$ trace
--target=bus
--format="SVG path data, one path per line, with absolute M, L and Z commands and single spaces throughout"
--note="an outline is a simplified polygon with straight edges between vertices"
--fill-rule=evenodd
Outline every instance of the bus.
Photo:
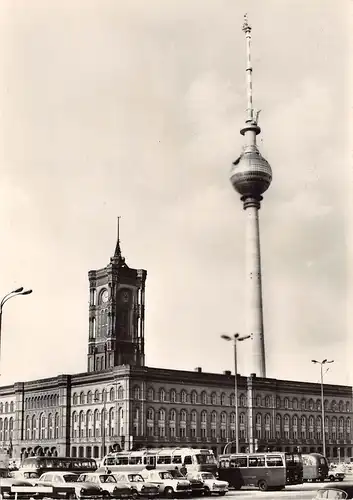
M 319 481 L 323 482 L 328 476 L 329 466 L 326 458 L 322 454 L 316 453 L 312 453 L 310 454 L 302 454 L 303 468 L 303 481 L 313 481 L 311 482 Z
M 218 463 L 218 475 L 219 479 L 227 481 L 231 487 L 238 490 L 243 486 L 253 486 L 258 487 L 261 491 L 274 490 L 281 490 L 288 484 L 301 484 L 303 471 L 301 459 L 299 454 L 292 453 L 272 452 L 270 453 L 247 453 L 220 455 Z
M 139 471 L 145 468 L 154 469 L 186 468 L 187 473 L 193 474 L 202 471 L 216 473 L 217 469 L 217 463 L 213 451 L 208 449 L 198 449 L 177 447 L 175 448 L 167 448 L 145 449 L 137 451 L 123 452 L 112 452 L 106 455 L 102 462 L 102 467 L 109 469 L 112 473 L 126 470 Z
M 23 477 L 27 477 L 35 478 L 34 474 L 39 478 L 43 473 L 53 471 L 63 471 L 80 473 L 93 472 L 97 470 L 97 464 L 95 460 L 90 458 L 80 458 L 35 456 L 33 457 L 24 458 L 20 466 L 19 470 L 23 475 Z

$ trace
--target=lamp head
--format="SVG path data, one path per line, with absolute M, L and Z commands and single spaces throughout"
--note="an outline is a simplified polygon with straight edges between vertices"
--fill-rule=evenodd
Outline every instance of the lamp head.
M 28 295 L 32 293 L 34 291 L 30 289 L 28 290 L 24 290 L 26 291 L 21 292 L 21 295 Z
M 221 336 L 222 339 L 229 341 L 231 340 L 231 337 L 229 335 L 223 334 Z
M 23 291 L 23 287 L 20 287 L 16 289 L 11 292 L 12 293 L 21 293 Z
M 316 360 L 311 360 L 311 362 L 316 364 L 317 363 L 319 362 Z

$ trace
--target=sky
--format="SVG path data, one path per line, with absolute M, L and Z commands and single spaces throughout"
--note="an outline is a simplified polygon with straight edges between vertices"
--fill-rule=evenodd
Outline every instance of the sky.
M 228 180 L 231 164 L 239 156 L 243 142 L 239 131 L 245 121 L 245 39 L 241 28 L 245 11 L 252 26 L 254 106 L 261 110 L 259 148 L 273 168 L 273 184 L 265 194 L 260 213 L 267 376 L 275 378 L 319 382 L 319 368 L 309 360 L 335 359 L 325 377 L 325 383 L 353 384 L 350 298 L 352 281 L 350 216 L 352 211 L 351 78 L 350 2 L 326 0 L 253 0 L 128 0 L 1 0 L 0 9 L 0 223 L 2 238 L 0 249 L 0 296 L 21 285 L 34 290 L 30 296 L 12 298 L 3 308 L 0 371 L 2 384 L 86 370 L 88 327 L 88 271 L 106 266 L 115 249 L 117 216 L 121 216 L 121 247 L 129 267 L 146 269 L 146 365 L 191 370 L 198 366 L 213 373 L 233 368 L 232 352 L 219 335 L 245 331 L 245 216 L 240 199 Z M 238 349 L 238 373 L 250 375 L 250 343 L 243 342 Z

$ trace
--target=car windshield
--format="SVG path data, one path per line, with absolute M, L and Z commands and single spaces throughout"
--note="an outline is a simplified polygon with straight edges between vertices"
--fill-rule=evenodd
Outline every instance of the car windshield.
M 144 480 L 140 474 L 131 474 L 127 476 L 129 477 L 128 478 L 130 482 L 144 482 Z
M 105 483 L 116 483 L 116 480 L 114 476 L 112 475 L 104 474 L 99 476 L 100 482 Z
M 160 472 L 159 474 L 160 478 L 165 480 L 166 479 L 173 479 L 173 477 L 171 473 L 169 472 Z
M 39 478 L 39 475 L 37 473 L 33 472 L 26 472 L 25 474 L 24 472 L 24 477 L 27 478 L 36 479 L 34 478 Z
M 215 458 L 213 455 L 203 454 L 197 454 L 196 457 L 197 463 L 200 464 L 214 464 L 216 463 Z
M 209 473 L 202 473 L 201 475 L 202 479 L 207 480 L 214 480 L 215 478 L 213 474 Z
M 317 493 L 316 499 L 320 499 L 339 500 L 343 500 L 348 498 L 348 494 L 342 490 L 332 489 L 325 489 L 317 492 Z
M 71 483 L 73 482 L 77 482 L 79 476 L 75 474 L 67 474 L 63 476 L 64 481 L 67 482 Z

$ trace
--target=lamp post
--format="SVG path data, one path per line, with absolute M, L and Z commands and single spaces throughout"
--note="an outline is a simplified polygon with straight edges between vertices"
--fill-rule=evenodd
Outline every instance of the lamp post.
M 334 362 L 334 360 L 329 360 L 325 359 L 321 361 L 314 360 L 310 360 L 315 364 L 320 364 L 320 370 L 321 392 L 321 399 L 322 421 L 322 436 L 323 454 L 325 458 L 326 456 L 326 448 L 325 427 L 325 418 L 324 399 L 323 378 L 323 365 Z
M 235 437 L 236 453 L 239 453 L 239 438 L 238 405 L 238 396 L 237 373 L 237 342 L 243 341 L 251 337 L 251 335 L 240 337 L 239 333 L 237 333 L 232 336 L 226 335 L 225 334 L 221 335 L 221 338 L 227 341 L 233 341 L 234 347 L 234 375 L 235 379 L 234 386 L 235 408 Z
M 0 306 L 0 356 L 1 354 L 1 341 L 2 325 L 3 307 L 6 302 L 12 298 L 17 296 L 20 295 L 28 295 L 32 293 L 31 289 L 26 290 L 25 291 L 23 287 L 20 287 L 16 289 L 7 294 L 1 299 Z

